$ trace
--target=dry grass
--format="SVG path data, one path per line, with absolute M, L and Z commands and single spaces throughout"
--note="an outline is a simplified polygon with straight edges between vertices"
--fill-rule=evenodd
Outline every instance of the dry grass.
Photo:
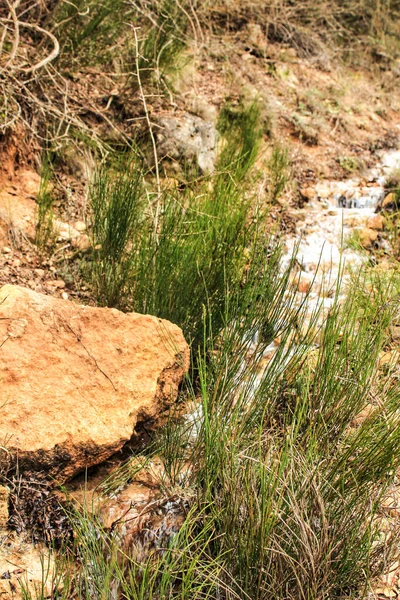
M 257 23 L 261 26 L 269 41 L 287 44 L 295 48 L 300 56 L 307 57 L 314 56 L 329 49 L 329 54 L 336 50 L 342 50 L 350 56 L 358 51 L 361 46 L 369 45 L 375 52 L 375 58 L 379 58 L 379 47 L 391 38 L 398 36 L 400 32 L 396 21 L 400 14 L 400 2 L 382 3 L 371 0 L 327 0 L 318 3 L 314 0 L 302 0 L 295 2 L 288 0 L 222 0 L 217 3 L 206 0 L 200 10 L 202 18 L 214 28 L 219 30 L 228 29 L 234 30 L 243 28 L 247 23 Z

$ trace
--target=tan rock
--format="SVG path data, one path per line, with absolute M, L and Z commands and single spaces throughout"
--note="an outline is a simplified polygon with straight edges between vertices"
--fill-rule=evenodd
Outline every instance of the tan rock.
M 62 289 L 66 287 L 65 281 L 64 281 L 60 279 L 55 279 L 57 280 L 50 280 L 46 281 L 46 287 L 50 290 Z
M 22 170 L 19 175 L 20 184 L 23 191 L 26 195 L 36 199 L 39 193 L 40 185 L 40 175 L 34 171 L 30 170 Z
M 376 406 L 375 406 L 371 404 L 367 404 L 354 418 L 351 424 L 354 428 L 360 425 L 367 419 L 373 415 L 373 414 L 376 410 Z
M 390 329 L 392 340 L 397 343 L 399 343 L 400 341 L 400 325 L 392 325 Z
M 86 227 L 87 229 L 85 222 L 81 221 L 77 221 L 74 223 L 74 227 L 79 233 L 86 231 Z
M 366 227 L 368 228 L 364 228 L 359 232 L 361 245 L 365 248 L 370 248 L 375 241 L 376 241 L 378 237 L 378 233 L 374 230 L 370 228 Z
M 23 472 L 25 468 L 42 470 L 59 481 L 65 481 L 81 470 L 101 462 L 118 450 L 131 438 L 139 421 L 155 421 L 161 410 L 173 402 L 184 373 L 189 365 L 189 349 L 179 328 L 167 321 L 150 316 L 133 313 L 123 314 L 119 310 L 81 306 L 16 286 L 7 285 L 0 289 L 0 382 L 2 393 L 2 417 L 0 423 L 0 438 L 8 440 L 7 447 Z
M 399 357 L 399 352 L 394 350 L 390 350 L 388 351 L 381 351 L 379 355 L 379 362 L 380 366 L 386 365 L 389 366 L 394 366 L 399 361 L 400 355 Z M 391 333 L 393 341 L 397 341 L 393 338 L 392 327 L 391 329 Z
M 316 190 L 317 194 L 320 199 L 327 199 L 331 197 L 333 192 L 331 191 L 333 190 L 328 187 L 323 185 L 319 185 Z
M 357 214 L 353 213 L 349 211 L 344 211 L 343 219 L 343 223 L 345 226 L 352 227 L 365 227 L 366 223 L 366 218 L 365 216 L 361 214 Z
M 312 284 L 313 280 L 313 276 L 306 273 L 302 272 L 299 278 L 298 279 L 297 287 L 297 291 L 301 293 L 307 293 L 310 291 Z
M 367 223 L 367 227 L 374 230 L 380 231 L 384 230 L 385 226 L 385 219 L 382 214 L 378 214 L 373 216 L 368 219 Z
M 63 222 L 59 220 L 55 219 L 53 222 L 54 233 L 59 241 L 67 241 L 79 238 L 80 234 L 75 228 L 67 223 Z
M 311 200 L 315 197 L 316 193 L 313 187 L 307 187 L 305 188 L 300 189 L 300 193 L 303 198 L 307 200 Z
M 0 189 L 0 218 L 2 227 L 6 226 L 8 230 L 12 230 L 16 236 L 23 235 L 27 236 L 32 241 L 35 236 L 35 222 L 37 211 L 37 205 L 35 201 L 31 196 L 18 195 L 11 193 L 7 187 L 6 189 Z

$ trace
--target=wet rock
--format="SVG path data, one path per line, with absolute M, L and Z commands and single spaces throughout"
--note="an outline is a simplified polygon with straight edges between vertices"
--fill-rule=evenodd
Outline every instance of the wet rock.
M 384 211 L 391 212 L 399 209 L 400 205 L 400 201 L 398 197 L 394 192 L 390 192 L 390 193 L 386 195 L 382 202 L 378 205 L 377 210 L 377 212 Z
M 212 122 L 206 121 L 200 117 L 186 113 L 178 117 L 168 116 L 160 118 L 159 123 L 160 128 L 157 133 L 157 147 L 160 160 L 164 158 L 175 160 L 182 163 L 195 163 L 202 173 L 208 174 L 214 170 L 216 140 L 217 136 L 215 126 Z
M 319 199 L 327 199 L 331 197 L 333 193 L 332 189 L 326 185 L 320 184 L 316 186 L 316 191 Z
M 71 302 L 42 295 L 18 286 L 5 285 L 0 291 L 0 340 L 1 348 L 0 377 L 2 393 L 2 416 L 0 424 L 0 437 L 7 440 L 8 449 L 22 472 L 29 470 L 42 471 L 60 482 L 68 479 L 81 470 L 101 462 L 118 450 L 131 438 L 138 422 L 157 420 L 160 412 L 175 400 L 178 388 L 189 362 L 189 350 L 180 329 L 171 323 L 148 315 L 124 314 L 114 309 L 78 306 Z
M 348 209 L 343 216 L 343 224 L 350 228 L 356 228 L 365 227 L 367 224 L 367 216 L 354 211 L 353 209 Z
M 312 200 L 315 196 L 315 190 L 311 187 L 306 187 L 308 188 L 304 188 L 300 189 L 300 194 L 303 199 L 307 201 L 308 201 Z
M 360 230 L 359 234 L 360 238 L 360 242 L 363 247 L 367 249 L 369 248 L 377 241 L 378 237 L 378 232 L 373 229 L 367 227 Z
M 378 214 L 369 218 L 367 222 L 367 227 L 371 229 L 373 229 L 377 231 L 383 231 L 385 227 L 385 219 L 382 215 Z
M 115 497 L 102 502 L 99 511 L 100 520 L 106 528 L 112 530 L 118 536 L 120 548 L 138 561 L 145 561 L 151 552 L 167 547 L 182 525 L 188 508 L 187 500 L 182 492 L 178 495 L 168 495 L 162 494 L 159 488 L 160 481 L 155 481 L 148 483 L 134 482 L 129 484 Z

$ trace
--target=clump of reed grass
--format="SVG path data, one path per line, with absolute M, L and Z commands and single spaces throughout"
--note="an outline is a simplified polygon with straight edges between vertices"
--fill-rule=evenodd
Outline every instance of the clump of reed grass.
M 94 250 L 90 273 L 95 295 L 99 303 L 106 306 L 124 308 L 128 303 L 132 270 L 135 263 L 136 244 L 142 233 L 145 195 L 143 184 L 143 173 L 141 164 L 136 157 L 116 169 L 112 166 L 109 170 L 100 169 L 91 188 L 90 195 L 90 201 L 92 212 L 91 225 L 92 241 Z

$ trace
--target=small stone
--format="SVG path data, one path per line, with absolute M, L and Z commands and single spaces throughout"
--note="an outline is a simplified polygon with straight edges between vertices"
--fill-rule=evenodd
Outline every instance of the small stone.
M 312 277 L 309 275 L 305 273 L 301 273 L 300 277 L 298 281 L 297 288 L 298 292 L 303 293 L 308 293 L 310 291 L 312 283 Z
M 303 293 L 308 293 L 308 292 L 310 288 L 309 282 L 303 281 L 301 281 L 298 286 L 298 292 Z
M 375 406 L 371 404 L 367 404 L 361 411 L 361 412 L 356 415 L 351 423 L 352 427 L 356 427 L 360 425 L 373 414 L 376 409 L 376 407 Z
M 77 221 L 74 223 L 74 227 L 78 232 L 82 232 L 86 231 L 86 226 L 85 222 L 81 221 Z
M 378 214 L 371 217 L 370 218 L 367 222 L 367 227 L 374 230 L 378 231 L 382 231 L 384 229 L 385 225 L 385 219 L 382 214 Z
M 4 246 L 3 249 L 3 253 L 7 254 L 12 252 L 12 249 L 10 247 L 6 246 Z
M 395 350 L 391 350 L 387 351 L 381 351 L 379 355 L 379 363 L 381 366 L 385 365 L 394 366 L 399 359 L 399 352 Z M 391 333 L 393 341 L 397 341 L 396 340 L 393 335 L 393 329 L 395 328 L 391 328 Z
M 321 187 L 317 189 L 317 191 L 318 197 L 321 199 L 326 199 L 330 198 L 332 194 L 332 190 L 330 188 L 326 187 Z
M 400 342 L 400 325 L 395 325 L 390 328 L 390 331 L 393 342 Z
M 45 273 L 44 269 L 38 268 L 37 268 L 34 270 L 37 275 L 41 278 L 44 277 Z
M 62 292 L 62 296 L 61 294 L 63 300 L 68 300 L 69 296 L 67 292 Z
M 51 280 L 46 282 L 46 286 L 56 289 L 61 289 L 65 288 L 66 285 L 64 281 L 60 279 L 56 279 L 58 280 Z
M 360 214 L 355 214 L 350 212 L 350 213 L 346 211 L 343 216 L 343 223 L 345 226 L 353 228 L 354 227 L 365 227 L 366 223 L 366 218 L 364 215 Z
M 69 241 L 80 236 L 80 234 L 75 227 L 71 226 L 68 224 L 61 221 L 55 220 L 54 223 L 54 229 L 56 234 L 59 241 Z
M 90 248 L 91 244 L 89 236 L 87 234 L 83 234 L 78 238 L 76 238 L 71 241 L 71 246 L 76 249 L 81 250 L 86 250 Z

